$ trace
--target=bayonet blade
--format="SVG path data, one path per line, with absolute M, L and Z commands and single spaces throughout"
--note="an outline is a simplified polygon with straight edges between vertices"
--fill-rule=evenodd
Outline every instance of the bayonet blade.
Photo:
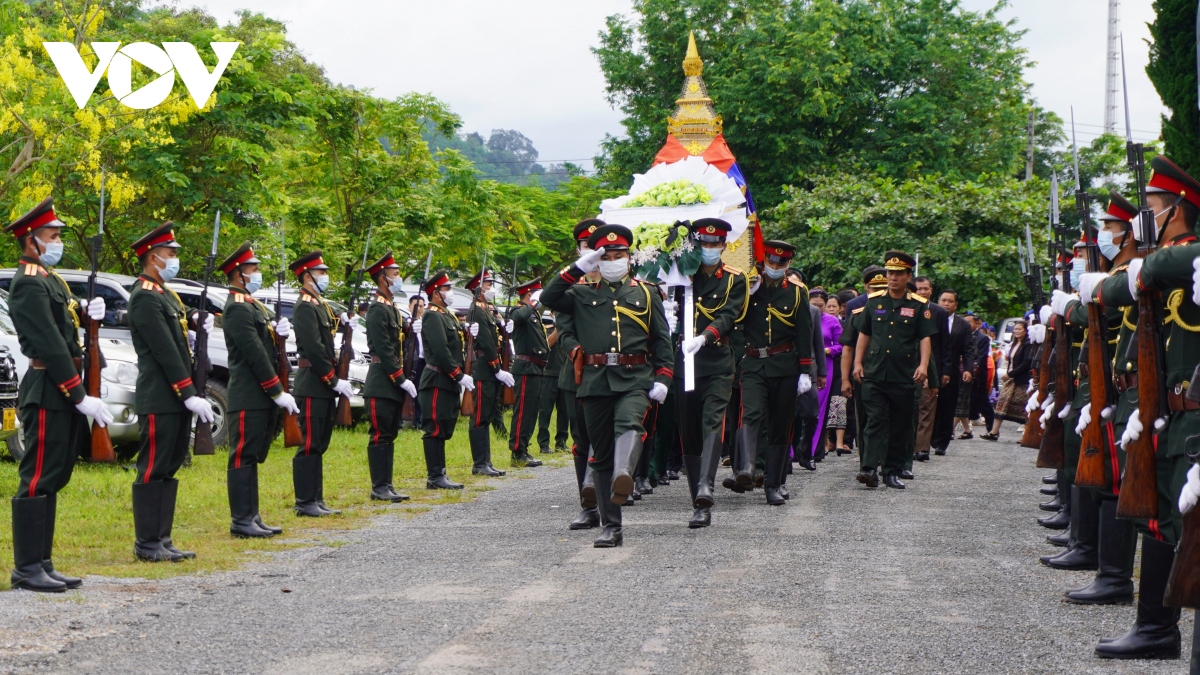
M 1075 131 L 1075 126 L 1072 105 L 1071 110 L 1071 123 L 1072 147 L 1074 170 L 1075 188 L 1077 192 L 1081 189 L 1081 185 L 1079 173 L 1079 165 Z
M 214 223 L 214 231 L 211 251 L 211 255 L 214 259 L 217 256 L 219 236 L 220 222 L 220 210 L 218 209 L 215 216 Z
M 1120 36 L 1122 85 L 1124 105 L 1126 136 L 1126 140 L 1128 144 L 1133 144 L 1131 129 L 1131 123 L 1125 63 L 1125 58 L 1123 44 L 1123 32 Z M 1200 65 L 1200 46 L 1198 46 L 1198 65 Z M 1198 31 L 1200 31 L 1200 22 L 1198 22 Z
M 102 166 L 102 171 L 100 191 L 99 208 L 99 230 L 98 234 L 102 236 L 104 229 L 105 201 L 106 173 Z

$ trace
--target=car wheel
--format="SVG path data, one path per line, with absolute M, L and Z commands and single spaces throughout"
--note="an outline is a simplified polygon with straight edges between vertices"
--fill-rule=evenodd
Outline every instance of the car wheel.
M 8 453 L 13 460 L 19 462 L 23 457 L 25 453 L 25 448 L 23 440 L 23 434 L 19 432 L 14 434 L 5 440 L 7 447 Z
M 227 445 L 228 435 L 228 429 L 226 423 L 228 397 L 226 383 L 215 380 L 207 381 L 206 398 L 214 408 L 214 419 L 212 433 L 214 447 Z

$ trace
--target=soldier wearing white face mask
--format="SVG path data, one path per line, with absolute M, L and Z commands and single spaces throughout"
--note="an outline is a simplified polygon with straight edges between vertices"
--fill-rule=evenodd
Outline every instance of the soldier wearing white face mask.
M 496 294 L 494 278 L 489 270 L 483 270 L 466 283 L 465 289 L 474 293 L 474 300 L 466 315 L 466 329 L 472 337 L 475 354 L 471 375 L 475 383 L 475 410 L 471 416 L 468 431 L 473 460 L 473 474 L 491 476 L 505 475 L 491 464 L 491 425 L 502 419 L 502 387 L 512 387 L 515 382 L 513 376 L 502 368 L 500 321 L 492 302 Z M 541 462 L 525 455 L 523 459 L 513 458 L 513 466 L 540 466 Z

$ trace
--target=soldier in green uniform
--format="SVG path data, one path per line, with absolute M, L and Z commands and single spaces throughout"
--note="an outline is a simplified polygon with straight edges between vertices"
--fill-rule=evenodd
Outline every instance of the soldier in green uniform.
M 879 483 L 877 468 L 882 464 L 885 485 L 902 490 L 904 486 L 898 476 L 904 467 L 906 448 L 915 431 L 913 409 L 916 399 L 915 387 L 925 381 L 931 348 L 930 337 L 937 329 L 923 299 L 907 289 L 916 261 L 907 253 L 889 250 L 885 256 L 888 289 L 869 294 L 862 317 L 855 326 L 859 333 L 855 349 L 853 378 L 862 384 L 862 397 L 868 420 L 858 481 L 874 489 Z
M 593 452 L 591 462 L 603 530 L 593 545 L 597 547 L 620 546 L 623 540 L 621 510 L 634 489 L 633 474 L 642 449 L 644 421 L 651 400 L 663 402 L 672 377 L 670 346 L 661 297 L 651 285 L 631 278 L 628 248 L 633 238 L 630 230 L 622 225 L 599 225 L 589 238 L 589 251 L 548 283 L 541 300 L 550 308 L 573 316 L 582 362 L 582 378 L 577 395 Z M 580 283 L 585 274 L 598 270 L 602 279 L 595 283 Z
M 865 315 L 866 304 L 871 293 L 887 290 L 887 278 L 885 270 L 880 265 L 871 265 L 863 270 L 864 293 L 857 296 L 846 304 L 845 313 L 847 320 L 839 341 L 843 348 L 840 364 L 830 364 L 830 368 L 841 367 L 842 394 L 854 411 L 856 444 L 861 459 L 864 444 L 864 432 L 867 424 L 866 411 L 863 405 L 861 383 L 854 380 L 851 375 L 859 333 L 859 325 Z
M 518 287 L 515 292 L 519 299 L 520 305 L 511 312 L 504 328 L 512 341 L 514 353 L 511 373 L 515 380 L 511 431 L 509 435 L 509 447 L 514 458 L 529 457 L 528 446 L 534 431 L 541 394 L 541 389 L 550 355 L 548 336 L 537 304 L 530 299 L 534 292 L 541 289 L 541 281 L 534 281 Z
M 714 502 L 713 485 L 721 456 L 724 415 L 731 396 L 735 362 L 729 339 L 736 325 L 744 318 L 748 304 L 748 285 L 743 272 L 722 263 L 721 258 L 731 226 L 721 219 L 707 218 L 692 222 L 691 235 L 702 254 L 701 268 L 691 277 L 694 302 L 694 337 L 683 336 L 675 366 L 677 423 L 694 511 L 689 523 L 690 528 L 707 527 L 711 522 L 711 508 Z M 683 355 L 694 355 L 695 386 L 692 391 L 684 391 L 683 370 Z
M 371 362 L 363 389 L 370 425 L 367 455 L 372 485 L 370 496 L 372 500 L 394 502 L 404 501 L 408 496 L 399 494 L 393 488 L 394 442 L 399 429 L 401 408 L 405 394 L 416 399 L 417 391 L 415 386 L 406 376 L 403 366 L 401 327 L 403 323 L 401 315 L 394 303 L 395 294 L 402 292 L 399 267 L 389 251 L 367 269 L 367 273 L 377 285 L 376 294 L 368 310 L 365 322 Z
M 767 441 L 766 466 L 763 483 L 768 505 L 782 505 L 786 501 L 779 489 L 784 472 L 797 395 L 811 389 L 812 341 L 813 330 L 807 288 L 789 282 L 784 278 L 796 247 L 781 241 L 765 241 L 763 245 L 764 257 L 761 281 L 752 295 L 743 325 L 745 344 L 740 374 L 742 398 L 735 480 L 743 490 L 752 489 L 759 437 L 765 435 Z
M 198 394 L 192 381 L 193 361 L 189 345 L 187 308 L 177 294 L 164 285 L 177 275 L 179 269 L 178 246 L 173 233 L 174 224 L 168 221 L 136 241 L 132 247 L 142 267 L 142 273 L 133 286 L 127 306 L 132 341 L 138 357 L 138 372 L 135 401 L 139 419 L 140 445 L 137 461 L 137 473 L 132 492 L 136 540 L 134 550 L 136 557 L 148 561 L 175 561 L 195 557 L 194 553 L 180 550 L 173 545 L 171 536 L 178 485 L 175 474 L 187 458 L 194 413 L 198 424 L 211 424 L 214 418 L 211 404 Z M 213 318 L 210 313 L 205 324 L 195 329 L 211 331 Z
M 340 513 L 326 505 L 323 499 L 323 455 L 329 446 L 339 396 L 350 397 L 352 393 L 349 382 L 336 377 L 334 341 L 339 322 L 332 309 L 322 297 L 329 284 L 328 267 L 323 263 L 322 252 L 317 250 L 298 258 L 288 266 L 302 286 L 293 313 L 298 361 L 293 390 L 300 410 L 299 421 L 302 441 L 293 459 L 293 479 L 295 494 L 295 511 L 298 516 L 319 517 Z
M 451 284 L 446 272 L 438 272 L 423 282 L 422 287 L 430 302 L 423 316 L 420 331 L 425 353 L 426 365 L 421 377 L 418 398 L 422 412 L 423 443 L 427 472 L 427 489 L 462 489 L 464 485 L 451 481 L 446 474 L 445 443 L 452 437 L 461 410 L 460 391 L 476 391 L 474 379 L 463 371 L 464 340 L 460 325 L 449 309 Z
M 539 404 L 537 439 L 541 453 L 566 452 L 569 431 L 570 417 L 566 407 L 567 402 L 558 385 L 558 379 L 566 359 L 566 353 L 561 342 L 561 335 L 557 329 L 557 321 L 551 318 L 553 328 L 548 337 L 550 353 L 542 385 L 542 393 Z M 551 421 L 553 415 L 554 421 L 554 438 L 551 446 Z M 534 293 L 534 302 L 539 302 L 540 293 Z
M 93 417 L 101 427 L 113 420 L 102 400 L 86 395 L 82 380 L 82 352 L 79 340 L 77 305 L 64 280 L 51 269 L 61 258 L 63 247 L 60 232 L 64 224 L 58 220 L 50 196 L 5 229 L 16 238 L 22 253 L 9 289 L 9 313 L 17 332 L 21 351 L 31 362 L 20 384 L 17 402 L 26 454 L 20 460 L 18 491 L 11 501 L 14 563 L 10 586 L 38 592 L 60 592 L 82 585 L 80 578 L 65 576 L 55 570 L 52 560 L 57 494 L 69 482 L 80 446 L 88 436 L 87 416 Z M 104 299 L 97 297 L 85 306 L 89 317 L 97 321 L 105 317 Z
M 512 374 L 502 368 L 500 323 L 492 301 L 495 296 L 494 280 L 489 270 L 483 270 L 467 282 L 465 288 L 474 294 L 474 300 L 466 315 L 467 329 L 472 339 L 474 355 L 471 375 L 475 384 L 475 409 L 470 418 L 469 437 L 473 460 L 473 473 L 478 475 L 499 476 L 504 474 L 491 466 L 491 425 L 502 420 L 503 387 L 512 387 L 515 383 Z M 511 466 L 541 466 L 540 460 L 535 460 L 526 453 L 523 457 L 514 454 Z
M 275 434 L 278 408 L 295 414 L 299 412 L 294 397 L 284 391 L 276 365 L 277 357 L 269 310 L 251 296 L 263 283 L 258 261 L 248 241 L 243 244 L 221 264 L 220 269 L 226 276 L 229 293 L 222 316 L 222 324 L 228 355 L 229 382 L 227 407 L 229 436 L 227 483 L 231 517 L 231 534 L 238 537 L 268 537 L 281 533 L 283 529 L 264 525 L 259 511 L 258 466 L 265 462 Z M 290 325 L 286 318 L 281 318 L 273 329 L 284 339 L 290 333 Z

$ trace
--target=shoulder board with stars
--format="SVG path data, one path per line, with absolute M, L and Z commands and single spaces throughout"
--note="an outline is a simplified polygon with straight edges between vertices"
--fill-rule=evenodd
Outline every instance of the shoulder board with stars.
M 858 314 L 864 311 L 865 310 L 865 306 L 861 306 L 857 308 L 853 310 L 852 309 L 852 314 Z
M 872 292 L 868 294 L 868 298 L 873 298 L 880 297 L 887 294 L 887 290 L 882 290 L 878 291 Z
M 913 292 L 909 292 L 907 296 L 909 300 L 913 300 L 922 303 L 927 303 L 928 299 Z
M 731 266 L 727 264 L 723 264 L 724 269 L 728 271 L 735 276 L 743 274 L 742 270 Z

